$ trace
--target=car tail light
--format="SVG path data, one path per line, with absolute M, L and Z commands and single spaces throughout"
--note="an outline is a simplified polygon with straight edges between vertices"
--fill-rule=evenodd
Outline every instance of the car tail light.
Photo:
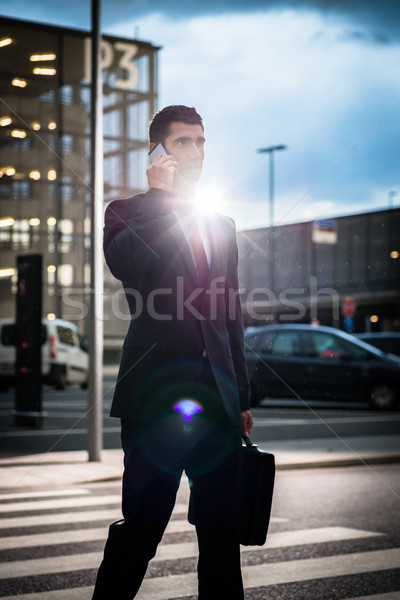
M 50 336 L 49 340 L 50 346 L 50 358 L 52 359 L 56 359 L 57 357 L 57 338 L 54 336 Z

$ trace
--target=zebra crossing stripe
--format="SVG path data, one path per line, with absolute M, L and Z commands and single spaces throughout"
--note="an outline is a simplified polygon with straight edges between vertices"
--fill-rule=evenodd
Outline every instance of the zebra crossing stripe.
M 105 521 L 109 523 L 118 520 L 122 518 L 121 509 L 117 506 L 116 508 L 96 511 L 59 513 L 47 514 L 44 521 L 43 515 L 37 515 L 26 517 L 14 517 L 0 518 L 0 535 L 2 529 L 25 528 L 46 525 L 73 524 L 80 523 L 86 523 L 96 521 Z M 175 516 L 187 514 L 187 505 L 177 505 L 174 511 Z M 271 523 L 279 523 L 288 521 L 288 519 L 271 517 Z M 188 524 L 188 530 L 191 530 Z
M 242 572 L 245 589 L 303 581 L 353 575 L 368 572 L 381 571 L 398 568 L 400 557 L 400 548 L 369 552 L 283 562 L 243 567 Z M 166 600 L 195 595 L 197 591 L 197 577 L 195 573 L 184 575 L 172 575 L 168 577 L 145 579 L 136 600 Z
M 394 592 L 390 592 L 381 594 L 366 596 L 349 599 L 344 599 L 347 600 L 400 600 L 400 591 L 396 591 Z
M 42 510 L 54 510 L 64 508 L 80 508 L 88 506 L 98 506 L 110 504 L 116 504 L 121 505 L 121 494 L 117 495 L 93 496 L 87 496 L 75 498 L 66 498 L 50 500 L 36 501 L 19 502 L 15 504 L 11 503 L 0 503 L 0 513 L 12 512 L 17 510 L 18 512 Z M 179 513 L 183 512 L 187 512 L 187 504 L 177 503 L 174 508 L 174 511 Z
M 398 568 L 400 563 L 400 548 L 340 555 L 335 556 L 276 563 L 245 567 L 243 575 L 244 584 L 246 588 L 277 584 L 351 575 L 368 572 L 384 571 Z
M 343 541 L 384 535 L 379 533 L 340 527 L 327 527 L 302 530 L 298 530 L 276 533 L 270 533 L 264 548 L 274 548 L 335 541 Z M 67 544 L 105 540 L 108 532 L 108 527 L 99 528 L 74 530 L 59 532 L 55 532 L 0 538 L 0 550 L 6 550 L 18 548 L 25 548 L 50 545 Z M 159 551 L 166 547 L 163 558 L 158 560 L 174 559 L 189 556 L 195 556 L 197 552 L 197 544 L 193 543 L 194 554 L 189 553 L 190 544 L 161 544 Z M 172 521 L 167 526 L 166 533 L 194 531 L 194 527 L 186 521 Z M 243 547 L 241 551 L 254 550 L 254 547 Z M 174 555 L 168 556 L 167 551 Z M 172 552 L 175 547 L 177 552 Z
M 63 572 L 70 572 L 85 569 L 93 569 L 99 566 L 102 556 L 101 552 L 60 556 L 3 563 L 0 567 L 0 579 L 21 577 Z M 272 548 L 289 547 L 297 545 L 312 544 L 370 537 L 381 535 L 373 532 L 337 527 L 324 528 L 292 531 L 270 534 L 264 548 Z M 194 541 L 175 544 L 160 544 L 155 557 L 153 561 L 177 560 L 187 558 L 196 557 L 198 552 L 197 543 Z M 90 541 L 85 531 L 67 533 L 83 536 L 79 541 Z M 66 532 L 51 534 L 60 537 L 60 543 L 66 543 Z M 243 552 L 260 550 L 260 547 L 242 547 Z M 105 530 L 92 530 L 103 533 L 103 537 L 95 539 L 105 539 Z M 41 536 L 31 536 L 37 539 Z
M 398 568 L 400 557 L 400 549 L 385 550 L 327 557 L 258 565 L 245 567 L 242 570 L 244 582 L 246 589 L 303 581 L 352 575 L 368 572 L 381 571 Z M 197 577 L 195 573 L 182 575 L 171 575 L 166 577 L 146 578 L 137 596 L 137 600 L 169 600 L 197 594 Z M 3 600 L 90 600 L 94 587 L 84 587 L 21 595 L 15 595 L 1 598 Z M 399 592 L 394 592 L 395 595 L 385 594 L 365 597 L 364 600 L 399 600 Z
M 90 600 L 93 592 L 93 588 L 89 587 L 83 588 L 71 588 L 67 590 L 44 591 L 39 593 L 31 594 L 27 594 L 16 596 L 11 596 L 3 597 L 2 600 Z M 396 592 L 392 592 L 374 595 L 359 597 L 345 600 L 400 600 L 400 591 Z M 136 597 L 140 600 L 139 596 Z
M 83 512 L 64 513 L 60 513 L 41 515 L 36 515 L 28 517 L 22 517 L 0 518 L 0 534 L 2 529 L 25 528 L 46 525 L 58 525 L 67 523 L 70 524 L 83 523 L 97 521 L 107 521 L 111 522 L 122 518 L 120 507 L 112 509 Z
M 10 512 L 13 510 L 18 510 L 18 512 L 38 510 L 49 510 L 65 508 L 80 508 L 86 506 L 92 506 L 110 504 L 121 504 L 121 495 L 106 495 L 104 496 L 95 496 L 49 500 L 37 501 L 18 502 L 18 504 L 11 504 L 4 503 L 0 504 L 0 513 Z
M 5 501 L 19 499 L 24 498 L 47 497 L 68 496 L 90 494 L 89 490 L 85 489 L 75 488 L 71 488 L 69 489 L 50 490 L 44 491 L 31 491 L 27 494 L 26 492 L 5 493 L 4 495 L 0 495 L 0 500 Z
M 30 534 L 27 532 L 22 536 L 13 536 L 0 538 L 0 550 L 5 550 L 15 548 L 26 548 L 36 546 L 86 542 L 106 539 L 108 532 L 108 523 L 107 526 L 101 528 L 83 529 L 75 530 L 77 529 L 68 530 L 61 532 L 54 532 L 35 534 Z M 194 531 L 194 526 L 187 521 L 175 520 L 168 523 L 165 533 L 182 533 L 190 531 Z M 115 514 L 113 520 L 118 520 L 120 515 Z M 108 512 L 106 516 L 110 516 Z M 48 524 L 47 517 L 46 524 Z

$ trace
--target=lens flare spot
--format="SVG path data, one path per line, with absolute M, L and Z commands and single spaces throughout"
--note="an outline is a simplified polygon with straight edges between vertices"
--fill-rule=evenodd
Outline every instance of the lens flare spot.
M 176 402 L 173 406 L 174 411 L 178 412 L 183 415 L 186 421 L 190 421 L 192 417 L 196 414 L 203 412 L 203 407 L 199 402 L 189 399 L 184 399 Z

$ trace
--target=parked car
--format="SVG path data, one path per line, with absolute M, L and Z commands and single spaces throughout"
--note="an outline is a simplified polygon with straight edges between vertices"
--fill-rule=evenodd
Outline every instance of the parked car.
M 367 333 L 354 334 L 357 338 L 381 350 L 382 352 L 394 354 L 400 356 L 400 333 L 392 332 L 373 332 Z
M 289 325 L 263 326 L 256 330 L 253 328 L 245 333 L 245 350 L 249 373 L 252 405 L 256 405 L 265 397 L 277 397 L 328 400 L 368 401 L 371 407 L 378 409 L 392 409 L 400 398 L 400 359 L 394 356 L 390 356 L 342 331 L 333 328 L 308 325 Z
M 57 319 L 52 320 L 42 319 L 42 374 L 43 382 L 54 386 L 58 389 L 64 389 L 68 384 L 79 383 L 82 388 L 86 388 L 88 383 L 88 349 L 75 324 L 65 320 Z M 0 384 L 3 388 L 15 382 L 16 348 L 16 327 L 13 321 L 0 321 Z

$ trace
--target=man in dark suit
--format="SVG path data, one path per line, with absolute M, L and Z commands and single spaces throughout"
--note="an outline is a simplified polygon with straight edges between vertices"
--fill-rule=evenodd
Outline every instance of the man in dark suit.
M 147 171 L 149 190 L 144 194 L 110 203 L 105 214 L 104 250 L 107 263 L 113 275 L 122 282 L 132 317 L 124 343 L 120 368 L 110 415 L 121 418 L 121 435 L 124 458 L 122 501 L 123 520 L 111 525 L 102 563 L 99 569 L 93 600 L 132 600 L 139 589 L 150 559 L 154 556 L 172 512 L 182 472 L 186 471 L 191 487 L 190 515 L 196 526 L 199 547 L 198 578 L 200 600 L 243 600 L 238 529 L 239 522 L 241 471 L 241 435 L 248 435 L 253 424 L 249 409 L 247 373 L 244 357 L 241 307 L 238 295 L 236 230 L 232 219 L 221 215 L 200 217 L 193 201 L 194 186 L 201 174 L 204 156 L 204 130 L 202 120 L 194 108 L 170 105 L 155 115 L 149 126 L 150 150 L 159 142 L 166 151 L 154 161 Z

